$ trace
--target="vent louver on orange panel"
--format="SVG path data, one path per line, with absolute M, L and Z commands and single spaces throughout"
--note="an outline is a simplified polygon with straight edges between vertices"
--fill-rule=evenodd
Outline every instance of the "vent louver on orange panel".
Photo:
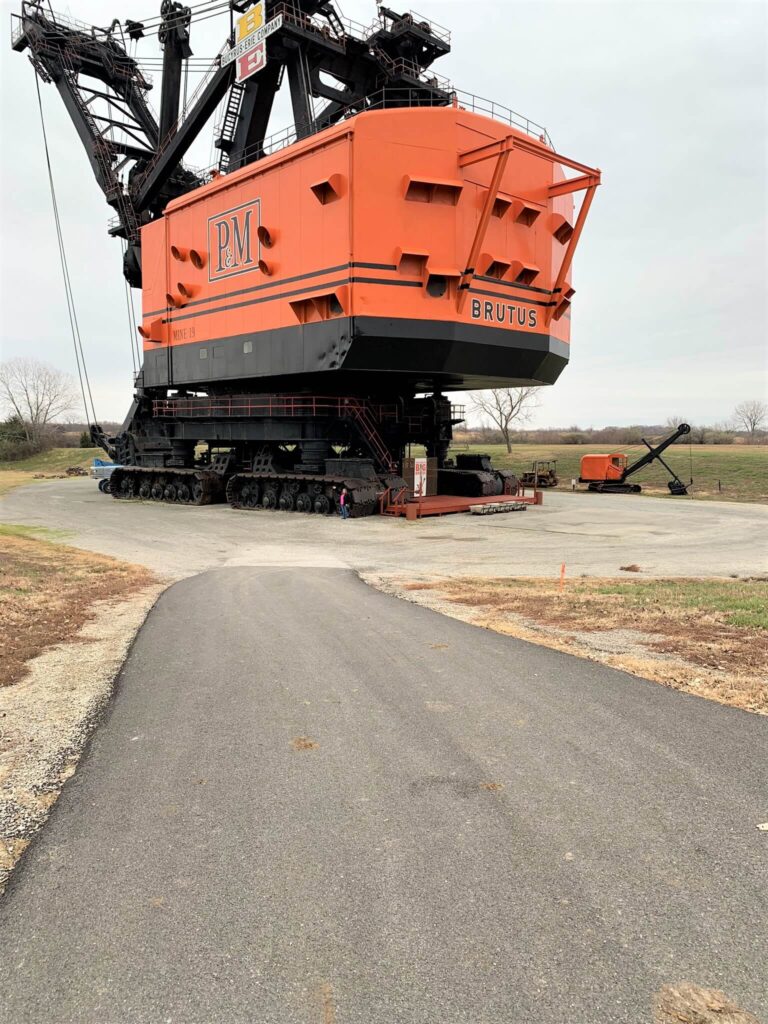
M 512 279 L 516 284 L 531 285 L 540 272 L 540 268 L 536 265 L 523 263 L 522 261 L 516 260 L 512 264 Z
M 513 213 L 515 222 L 526 226 L 532 226 L 540 215 L 541 211 L 539 208 L 522 200 L 515 200 L 513 204 Z
M 153 343 L 162 343 L 164 339 L 164 332 L 161 318 L 157 318 L 149 322 L 148 326 L 138 326 L 138 332 L 145 341 Z
M 567 282 L 564 286 L 562 297 L 555 308 L 553 315 L 553 320 L 558 320 L 567 312 L 571 305 L 571 300 L 576 291 Z
M 426 288 L 427 294 L 433 297 L 441 297 L 455 293 L 455 286 L 461 278 L 461 272 L 455 267 L 445 267 L 428 265 L 426 275 Z
M 310 189 L 321 204 L 325 205 L 338 200 L 343 195 L 344 187 L 344 177 L 340 174 L 336 173 L 329 176 L 328 178 L 310 185 Z
M 565 217 L 560 214 L 552 214 L 550 221 L 550 225 L 552 233 L 556 240 L 562 244 L 566 244 L 571 239 L 574 230 L 573 226 Z
M 395 256 L 398 272 L 403 274 L 423 277 L 426 269 L 426 265 L 430 254 L 425 251 L 412 251 L 397 250 Z
M 299 323 L 304 324 L 327 320 L 342 316 L 347 311 L 348 295 L 346 287 L 329 292 L 290 301 L 291 308 Z
M 499 257 L 487 254 L 483 254 L 479 261 L 478 272 L 483 276 L 491 277 L 499 280 L 503 279 L 510 267 L 510 261 Z
M 492 209 L 492 216 L 498 219 L 502 219 L 509 211 L 513 204 L 513 200 L 500 195 L 498 195 L 494 201 Z
M 455 206 L 458 202 L 463 188 L 463 182 L 451 179 L 423 178 L 406 177 L 405 199 L 409 201 Z

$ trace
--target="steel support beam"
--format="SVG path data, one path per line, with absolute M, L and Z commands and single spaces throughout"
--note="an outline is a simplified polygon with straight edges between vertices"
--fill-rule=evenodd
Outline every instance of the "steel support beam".
M 304 53 L 301 49 L 292 47 L 286 61 L 294 120 L 298 140 L 310 135 L 314 130 L 314 120 L 311 100 L 309 76 Z
M 514 142 L 511 135 L 499 145 L 496 157 L 496 162 L 489 189 L 486 195 L 473 242 L 464 271 L 459 282 L 457 300 L 457 311 L 461 312 L 466 301 L 470 285 L 476 271 L 476 266 L 482 244 L 485 237 L 494 205 Z
M 191 10 L 180 4 L 164 0 L 161 11 L 164 16 L 159 32 L 159 38 L 163 48 L 163 64 L 159 135 L 160 139 L 164 140 L 175 131 L 179 115 L 179 107 L 183 60 L 193 54 L 189 45 L 189 25 L 191 17 Z
M 105 194 L 112 190 L 114 183 L 106 173 L 107 165 L 97 154 L 97 148 L 100 137 L 93 121 L 89 122 L 86 118 L 83 105 L 69 76 L 62 73 L 57 75 L 53 80 L 66 109 L 82 142 L 88 159 L 95 177 L 99 186 Z
M 235 170 L 261 157 L 263 143 L 265 138 L 282 67 L 278 61 L 270 61 L 262 71 L 247 81 L 241 103 L 238 120 L 229 155 L 229 170 Z
M 597 187 L 597 183 L 587 188 L 580 210 L 559 271 L 553 287 L 553 297 L 556 303 L 571 265 L 572 259 Z M 549 326 L 557 306 L 550 306 L 545 312 L 545 325 Z
M 183 157 L 215 110 L 218 104 L 230 86 L 235 73 L 235 63 L 233 62 L 217 71 L 195 105 L 166 146 L 160 152 L 140 181 L 133 196 L 134 206 L 137 211 L 146 210 L 157 196 Z

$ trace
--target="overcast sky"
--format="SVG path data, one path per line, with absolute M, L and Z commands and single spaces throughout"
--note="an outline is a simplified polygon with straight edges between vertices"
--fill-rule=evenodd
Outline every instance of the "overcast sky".
M 594 425 L 662 422 L 675 416 L 706 424 L 727 419 L 738 401 L 767 397 L 766 74 L 768 4 L 762 0 L 607 0 L 587 3 L 582 0 L 415 0 L 421 13 L 451 28 L 453 52 L 435 67 L 461 89 L 502 102 L 547 127 L 558 151 L 604 172 L 575 260 L 571 361 L 556 386 L 544 390 L 536 425 Z M 48 189 L 33 72 L 25 56 L 10 52 L 8 16 L 21 5 L 2 0 L 2 236 L 0 279 L 2 306 L 2 358 L 31 355 L 73 372 L 74 363 Z M 131 363 L 119 242 L 106 236 L 108 209 L 54 86 L 42 86 L 55 180 L 77 309 L 99 418 L 122 420 L 130 401 Z M 64 4 L 52 6 L 87 23 L 157 14 L 160 0 L 77 0 Z M 227 32 L 226 17 L 193 24 L 192 49 L 202 57 L 217 52 Z M 368 24 L 376 13 L 373 0 L 339 0 L 345 15 Z M 212 159 L 209 132 L 190 162 L 206 166 Z M 270 126 L 276 130 L 291 121 L 284 104 Z M 139 55 L 159 55 L 156 40 L 145 42 Z

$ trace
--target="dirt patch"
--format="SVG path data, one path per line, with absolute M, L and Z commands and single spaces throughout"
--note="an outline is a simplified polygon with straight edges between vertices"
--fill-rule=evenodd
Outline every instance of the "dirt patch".
M 164 585 L 143 568 L 42 541 L 3 535 L 0 539 L 0 649 L 2 656 L 0 696 L 0 893 L 3 889 L 10 871 L 48 815 L 65 780 L 71 775 L 87 740 L 111 695 L 112 685 L 132 639 Z
M 653 1015 L 653 1024 L 760 1024 L 760 1020 L 751 1013 L 738 1007 L 729 997 L 719 990 L 707 989 L 686 982 L 676 985 L 666 985 L 654 996 Z
M 595 660 L 650 680 L 757 713 L 768 714 L 768 586 L 764 580 L 702 580 L 578 579 L 561 588 L 555 580 L 469 577 L 414 580 L 389 576 L 370 576 L 367 581 L 381 589 L 482 627 Z
M 306 736 L 299 736 L 292 740 L 291 745 L 294 751 L 304 751 L 317 749 L 320 745 Z

